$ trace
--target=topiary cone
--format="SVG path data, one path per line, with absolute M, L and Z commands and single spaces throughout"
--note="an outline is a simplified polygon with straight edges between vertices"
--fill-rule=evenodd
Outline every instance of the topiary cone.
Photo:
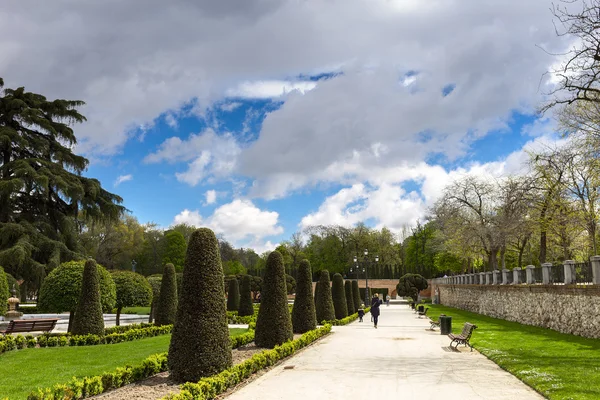
M 317 322 L 321 323 L 325 321 L 335 320 L 334 304 L 333 306 L 332 294 L 329 276 L 329 272 L 326 270 L 322 270 L 319 281 L 317 284 L 318 288 L 318 295 L 316 303 L 316 312 Z
M 100 294 L 99 278 L 96 263 L 94 260 L 91 259 L 86 261 L 83 272 L 82 281 L 82 288 L 80 297 L 72 325 L 72 335 L 83 335 L 92 334 L 102 336 L 104 335 L 104 324 Z
M 240 297 L 239 284 L 237 279 L 233 277 L 229 282 L 227 302 L 227 311 L 238 311 L 240 303 Z
M 291 319 L 287 301 L 287 291 L 283 259 L 282 255 L 277 250 L 269 254 L 267 259 L 261 294 L 261 302 L 256 323 L 255 338 L 255 344 L 259 347 L 272 348 L 292 339 L 293 335 Z
M 201 378 L 219 373 L 232 365 L 232 358 L 225 304 L 224 279 L 217 239 L 210 229 L 202 228 L 193 232 L 190 238 L 184 264 L 182 286 L 168 356 L 168 366 L 171 372 L 171 378 L 178 382 L 197 381 Z
M 354 301 L 352 287 L 352 282 L 348 280 L 346 280 L 344 284 L 345 293 L 347 308 L 348 315 L 354 314 L 354 313 L 358 310 L 354 308 Z
M 240 303 L 238 311 L 238 316 L 249 316 L 254 314 L 254 310 L 253 306 L 251 290 L 251 278 L 248 274 L 241 277 L 240 292 Z
M 296 295 L 293 306 L 292 313 L 292 324 L 294 333 L 303 333 L 315 329 L 317 324 L 314 300 L 312 294 L 312 276 L 310 264 L 308 260 L 302 260 L 298 268 L 297 275 Z
M 335 314 L 335 319 L 342 319 L 348 317 L 348 312 L 345 294 L 344 281 L 342 275 L 338 273 L 335 273 L 333 278 L 332 291 L 332 297 L 334 306 Z
M 362 303 L 360 296 L 360 292 L 357 280 L 353 280 L 352 283 L 352 289 L 353 301 L 355 308 L 356 312 L 359 309 Z
M 163 273 L 155 317 L 155 325 L 167 325 L 174 324 L 176 316 L 178 302 L 177 283 L 175 267 L 172 263 L 168 263 L 164 267 Z

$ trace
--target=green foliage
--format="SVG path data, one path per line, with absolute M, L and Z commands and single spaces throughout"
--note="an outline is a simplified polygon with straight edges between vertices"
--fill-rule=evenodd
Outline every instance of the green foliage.
M 251 277 L 248 275 L 243 275 L 241 279 L 240 290 L 240 301 L 239 308 L 238 312 L 239 316 L 250 316 L 254 314 L 254 310 L 253 305 L 251 291 Z
M 186 254 L 187 246 L 186 241 L 182 233 L 177 231 L 171 230 L 165 233 L 164 237 L 165 241 L 165 245 L 163 253 L 163 258 L 162 260 L 164 264 L 172 263 L 175 267 L 177 271 L 181 271 L 184 264 Z
M 146 277 L 152 289 L 152 299 L 149 318 L 149 322 L 153 321 L 157 306 L 160 295 L 160 290 L 162 282 L 162 275 L 153 275 Z
M 20 299 L 20 286 L 17 281 L 12 275 L 5 272 L 7 280 L 8 288 L 10 295 L 12 295 L 13 288 L 15 291 L 16 289 L 16 297 Z
M 298 270 L 298 275 L 296 294 L 292 311 L 292 323 L 294 333 L 304 333 L 316 328 L 317 323 L 316 318 L 315 306 L 312 293 L 312 274 L 309 260 L 301 260 Z
M 90 259 L 86 261 L 83 273 L 81 292 L 77 308 L 72 325 L 72 331 L 74 335 L 88 335 L 86 334 L 100 335 L 104 334 L 104 323 L 102 309 L 98 268 L 95 261 Z
M 39 310 L 43 312 L 60 313 L 67 311 L 75 311 L 78 303 L 82 288 L 82 281 L 85 261 L 72 261 L 63 264 L 51 272 L 45 279 L 41 288 L 37 306 Z M 101 266 L 97 264 L 97 270 L 99 275 L 100 295 L 102 310 L 106 313 L 110 313 L 113 309 L 116 303 L 116 287 L 114 282 L 110 273 Z
M 358 281 L 354 280 L 352 282 L 352 291 L 354 307 L 356 311 L 358 310 L 362 303 L 362 301 L 360 297 L 360 292 L 358 284 Z
M 8 304 L 7 301 L 10 296 L 8 282 L 7 277 L 2 267 L 0 267 L 0 317 L 6 313 Z
M 159 291 L 159 297 L 155 313 L 155 321 L 157 325 L 167 325 L 174 324 L 176 316 L 178 303 L 177 281 L 176 279 L 175 266 L 171 263 L 165 264 L 163 275 L 161 281 L 161 287 Z
M 224 286 L 224 278 L 217 239 L 210 229 L 202 228 L 197 230 L 190 236 L 183 273 L 182 290 L 177 310 L 177 315 L 169 350 L 168 361 L 172 379 L 179 382 L 196 381 L 202 377 L 213 375 L 231 366 L 232 359 L 226 313 Z
M 227 294 L 227 311 L 236 311 L 239 309 L 240 301 L 240 292 L 238 280 L 235 278 L 229 281 L 229 286 Z
M 352 288 L 352 282 L 349 280 L 345 280 L 344 285 L 345 296 L 347 307 L 347 311 L 348 315 L 354 314 L 357 309 L 355 309 L 354 304 L 354 300 Z
M 286 293 L 289 294 L 294 294 L 296 290 L 296 280 L 290 275 L 285 274 L 286 286 Z
M 317 295 L 315 303 L 317 323 L 318 322 L 326 321 L 335 319 L 335 313 L 329 276 L 329 272 L 323 269 L 320 273 L 320 278 L 316 288 Z
M 129 271 L 113 271 L 112 276 L 116 286 L 116 291 L 117 299 L 116 303 L 117 313 L 117 319 L 116 324 L 120 326 L 120 316 L 121 312 L 124 307 L 141 307 L 150 305 L 152 301 L 152 288 L 146 278 L 139 274 Z
M 331 325 L 334 326 L 341 326 L 346 325 L 358 319 L 358 312 L 356 312 L 342 319 L 336 319 L 329 321 L 325 321 L 326 323 Z M 366 307 L 364 310 L 365 314 L 369 312 L 370 311 L 370 307 Z
M 422 276 L 418 274 L 406 274 L 401 277 L 397 286 L 397 295 L 404 297 L 410 297 L 416 302 L 418 298 L 418 294 L 420 290 L 425 290 L 428 286 L 427 280 Z
M 226 275 L 240 275 L 247 274 L 247 270 L 240 261 L 235 260 L 231 260 L 223 263 L 224 273 Z
M 268 255 L 263 285 L 263 290 L 261 293 L 261 303 L 256 324 L 256 329 L 255 342 L 258 347 L 272 348 L 285 342 L 292 339 L 293 335 L 292 324 L 287 301 L 287 296 L 283 258 L 279 252 L 274 251 Z
M 332 297 L 334 306 L 335 316 L 336 319 L 342 319 L 348 317 L 348 310 L 345 296 L 344 281 L 342 275 L 338 273 L 335 273 L 333 278 L 332 289 Z
M 370 288 L 370 291 L 373 293 L 378 293 L 381 300 L 384 301 L 386 300 L 386 297 L 389 293 L 389 289 L 387 288 Z

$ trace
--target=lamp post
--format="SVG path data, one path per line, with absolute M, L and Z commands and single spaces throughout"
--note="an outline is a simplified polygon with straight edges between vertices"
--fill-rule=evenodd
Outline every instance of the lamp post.
M 369 307 L 368 276 L 368 268 L 374 263 L 366 257 L 368 257 L 368 251 L 366 248 L 364 251 L 364 256 L 362 262 L 363 266 L 362 269 L 365 274 L 365 307 Z M 359 260 L 357 256 L 354 256 L 354 260 L 355 266 L 358 272 L 359 264 Z M 379 257 L 376 255 L 373 262 L 377 263 L 379 261 Z M 357 278 L 358 280 L 358 275 Z

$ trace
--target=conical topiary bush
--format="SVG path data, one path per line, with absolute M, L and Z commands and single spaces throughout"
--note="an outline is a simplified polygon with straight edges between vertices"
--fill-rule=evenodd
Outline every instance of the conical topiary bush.
M 345 294 L 343 275 L 336 273 L 333 278 L 332 291 L 332 297 L 334 306 L 335 314 L 335 319 L 342 319 L 348 316 L 348 312 Z
M 95 260 L 90 259 L 86 261 L 82 278 L 82 288 L 80 297 L 72 325 L 72 335 L 85 335 L 90 334 L 104 336 L 104 324 L 100 292 L 99 277 Z
M 164 267 L 159 296 L 155 313 L 155 325 L 165 325 L 174 324 L 177 311 L 178 299 L 177 286 L 176 271 L 174 265 L 171 263 L 167 263 Z
M 329 276 L 329 272 L 326 270 L 322 270 L 320 276 L 319 282 L 317 284 L 318 290 L 318 295 L 317 300 L 315 304 L 316 308 L 316 315 L 318 324 L 324 321 L 334 320 L 335 316 L 334 307 L 332 299 L 332 294 Z
M 352 287 L 352 282 L 348 280 L 346 280 L 344 284 L 347 308 L 348 315 L 354 314 L 354 313 L 358 310 L 354 308 L 354 301 Z
M 210 229 L 202 228 L 193 232 L 189 240 L 184 266 L 182 283 L 174 326 L 168 354 L 168 365 L 172 379 L 178 382 L 197 381 L 201 378 L 219 373 L 232 365 L 232 357 L 226 311 L 223 272 L 217 238 Z
M 227 311 L 238 311 L 240 303 L 240 293 L 238 279 L 234 278 L 229 281 L 228 291 L 227 304 Z
M 292 339 L 293 335 L 291 319 L 287 301 L 287 291 L 283 259 L 282 255 L 277 250 L 269 254 L 267 259 L 261 294 L 261 302 L 256 323 L 255 338 L 255 344 L 259 347 L 272 348 Z
M 250 275 L 243 275 L 241 279 L 240 290 L 240 302 L 238 312 L 238 316 L 249 316 L 254 314 L 251 290 L 251 279 Z
M 314 300 L 312 294 L 312 276 L 310 264 L 308 260 L 303 260 L 300 264 L 297 273 L 297 277 L 296 296 L 294 302 L 292 313 L 292 317 L 293 333 L 303 333 L 315 329 L 317 324 L 316 317 Z
M 357 280 L 353 280 L 352 283 L 352 288 L 353 300 L 355 308 L 355 311 L 359 309 L 362 303 L 360 296 L 360 292 Z

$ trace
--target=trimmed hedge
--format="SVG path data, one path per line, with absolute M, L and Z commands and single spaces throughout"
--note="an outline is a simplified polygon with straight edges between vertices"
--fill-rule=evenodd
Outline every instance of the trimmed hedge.
M 357 311 L 360 307 L 362 303 L 362 301 L 360 297 L 360 292 L 357 280 L 353 280 L 352 283 L 352 291 L 354 307 L 355 311 Z
M 238 311 L 240 304 L 240 292 L 238 280 L 234 278 L 229 281 L 227 297 L 227 311 Z
M 173 380 L 181 382 L 196 381 L 202 377 L 210 376 L 232 366 L 232 358 L 226 312 L 224 284 L 224 278 L 218 242 L 214 232 L 207 228 L 200 228 L 193 232 L 190 238 L 185 259 L 180 299 L 177 310 L 177 314 L 169 349 L 168 364 Z
M 261 293 L 261 303 L 256 323 L 256 332 L 255 343 L 258 347 L 273 348 L 293 338 L 293 334 L 291 318 L 288 306 L 284 266 L 282 254 L 277 251 L 273 251 L 269 255 L 266 262 L 265 273 L 263 281 L 263 290 Z
M 75 335 L 85 335 L 89 334 L 96 335 L 100 335 L 104 334 L 104 324 L 100 294 L 99 272 L 96 263 L 93 259 L 88 259 L 85 264 L 82 280 L 81 294 L 77 308 L 72 323 L 72 333 Z
M 344 283 L 344 288 L 347 307 L 347 311 L 348 315 L 351 315 L 355 313 L 357 309 L 355 309 L 354 304 L 353 294 L 352 287 L 352 282 L 348 280 L 347 279 Z
M 346 325 L 358 319 L 358 312 L 357 312 L 342 319 L 337 319 L 329 321 L 325 321 L 325 323 L 336 326 L 339 326 Z M 366 315 L 370 310 L 370 307 L 368 307 L 364 309 Z
M 175 324 L 178 302 L 177 282 L 175 268 L 172 263 L 169 263 L 164 266 L 159 294 L 159 298 L 156 306 L 155 317 L 155 323 L 158 325 L 164 325 Z
M 304 333 L 315 329 L 317 325 L 316 317 L 315 306 L 312 294 L 312 276 L 310 262 L 307 260 L 301 260 L 297 273 L 297 289 L 292 311 L 292 324 L 294 333 Z
M 326 270 L 322 270 L 321 273 L 319 282 L 317 284 L 317 290 L 316 288 L 317 295 L 315 303 L 317 323 L 318 322 L 326 321 L 335 319 L 335 314 L 329 277 L 329 272 Z
M 10 296 L 8 280 L 7 275 L 4 271 L 2 267 L 0 267 L 0 315 L 4 315 L 7 311 L 8 307 L 8 303 L 7 301 Z
M 152 324 L 155 315 L 159 297 L 160 297 L 160 290 L 162 283 L 162 275 L 155 274 L 157 275 L 152 275 L 147 277 L 147 279 L 152 288 L 152 293 L 153 293 L 148 322 Z
M 338 273 L 333 275 L 332 292 L 332 297 L 334 306 L 335 316 L 336 319 L 342 319 L 348 316 L 348 312 L 346 300 L 345 296 L 344 281 L 342 275 Z
M 213 399 L 220 394 L 242 382 L 260 370 L 274 365 L 283 359 L 292 355 L 327 334 L 331 331 L 331 325 L 328 324 L 320 328 L 305 333 L 299 338 L 293 341 L 289 341 L 270 350 L 265 350 L 238 364 L 214 376 L 203 378 L 196 383 L 187 383 L 181 386 L 181 393 L 169 395 L 162 400 L 206 400 Z
M 244 275 L 241 277 L 240 292 L 240 302 L 238 312 L 239 317 L 252 316 L 254 313 L 251 290 L 251 275 Z
M 227 314 L 228 324 L 249 324 L 254 322 L 255 324 L 257 317 L 257 313 L 252 314 L 254 315 L 244 316 L 240 316 L 238 312 L 234 311 L 228 311 Z

